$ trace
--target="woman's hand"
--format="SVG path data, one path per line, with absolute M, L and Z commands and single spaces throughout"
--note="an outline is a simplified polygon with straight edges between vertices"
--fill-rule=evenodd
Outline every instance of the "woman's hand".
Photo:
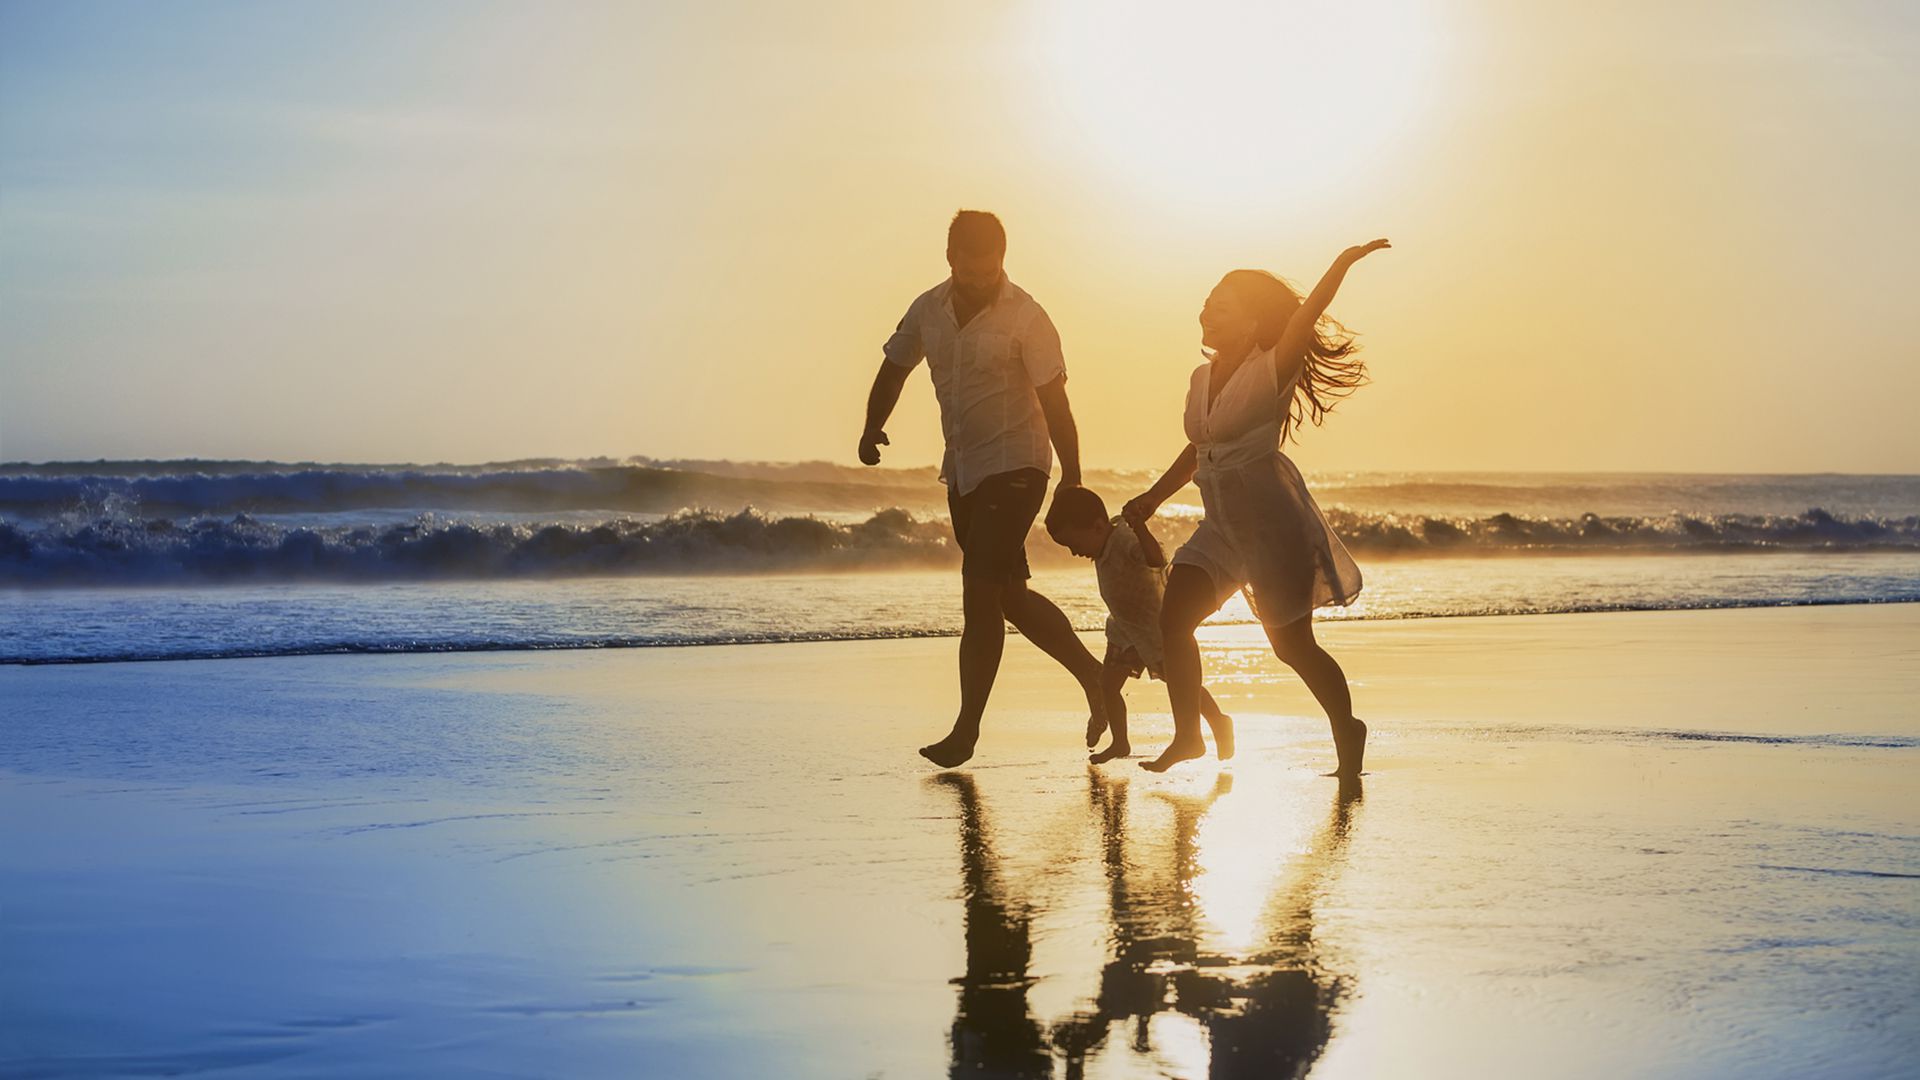
M 1341 255 L 1339 260 L 1342 264 L 1350 266 L 1368 254 L 1378 250 L 1386 249 L 1391 247 L 1390 241 L 1384 238 L 1380 238 L 1365 244 L 1348 248 Z
M 1154 516 L 1161 502 L 1151 491 L 1137 496 L 1127 502 L 1122 509 L 1122 517 L 1132 525 L 1143 525 Z

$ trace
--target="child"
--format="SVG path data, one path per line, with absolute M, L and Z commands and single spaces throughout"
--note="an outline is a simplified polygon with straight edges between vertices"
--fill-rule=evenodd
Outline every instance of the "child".
M 1125 704 L 1120 692 L 1126 680 L 1145 672 L 1153 678 L 1162 678 L 1163 653 L 1159 621 L 1167 574 L 1165 553 L 1144 523 L 1129 524 L 1119 517 L 1109 517 L 1103 501 L 1091 489 L 1062 487 L 1056 495 L 1044 522 L 1050 537 L 1076 555 L 1094 559 L 1100 593 L 1110 612 L 1105 627 L 1107 646 L 1103 669 L 1107 724 L 1090 720 L 1086 743 L 1090 749 L 1096 745 L 1103 726 L 1110 726 L 1112 737 L 1108 746 L 1090 757 L 1095 764 L 1130 755 Z M 1200 693 L 1201 711 L 1214 735 L 1219 759 L 1228 760 L 1234 753 L 1233 723 L 1203 686 Z

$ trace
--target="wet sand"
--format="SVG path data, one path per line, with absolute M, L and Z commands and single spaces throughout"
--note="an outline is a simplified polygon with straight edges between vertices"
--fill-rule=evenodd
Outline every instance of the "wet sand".
M 1323 629 L 1375 734 L 1361 786 L 1337 785 L 1324 720 L 1245 627 L 1208 631 L 1209 684 L 1239 725 L 1239 757 L 1152 777 L 1128 762 L 1086 766 L 1073 685 L 1014 639 L 978 757 L 965 770 L 936 774 L 913 751 L 945 730 L 955 690 L 952 640 L 444 656 L 330 657 L 0 670 L 0 1076 L 892 1076 L 1897 1076 L 1920 1060 L 1920 605 L 1347 623 Z M 1155 751 L 1168 732 L 1159 685 L 1134 684 L 1135 750 Z

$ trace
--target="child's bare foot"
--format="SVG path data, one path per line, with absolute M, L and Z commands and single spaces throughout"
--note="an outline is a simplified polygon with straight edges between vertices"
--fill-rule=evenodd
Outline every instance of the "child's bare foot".
M 1108 723 L 1103 715 L 1095 714 L 1089 717 L 1086 727 L 1086 746 L 1090 749 L 1098 745 L 1099 739 L 1107 731 Z
M 1216 717 L 1210 717 L 1207 721 L 1213 735 L 1218 760 L 1223 762 L 1231 759 L 1235 752 L 1235 731 L 1233 719 L 1225 714 L 1221 714 Z
M 919 753 L 930 761 L 942 768 L 951 769 L 963 764 L 971 758 L 977 737 L 955 732 L 939 742 L 920 748 Z
M 1105 748 L 1094 754 L 1090 755 L 1090 763 L 1095 764 L 1102 764 L 1113 759 L 1128 757 L 1131 753 L 1130 743 L 1126 739 L 1116 738 Z
M 1356 778 L 1361 775 L 1368 731 L 1367 725 L 1357 718 L 1350 718 L 1333 724 L 1333 736 L 1338 762 L 1336 770 L 1332 775 L 1344 778 Z
M 1149 771 L 1164 772 L 1180 762 L 1201 757 L 1205 755 L 1205 744 L 1203 739 L 1196 733 L 1189 736 L 1176 736 L 1159 757 L 1150 762 L 1142 762 L 1141 767 Z

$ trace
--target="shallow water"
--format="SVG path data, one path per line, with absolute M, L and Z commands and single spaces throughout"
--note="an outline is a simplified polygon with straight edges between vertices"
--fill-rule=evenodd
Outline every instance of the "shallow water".
M 1214 630 L 1215 688 L 1241 725 L 1240 756 L 1169 777 L 1081 765 L 1061 678 L 1026 648 L 1011 648 L 982 758 L 965 773 L 929 775 L 908 749 L 949 703 L 951 643 L 911 642 L 552 654 L 308 658 L 0 670 L 0 817 L 19 826 L 0 835 L 0 1075 L 76 1076 L 222 1073 L 254 1077 L 416 1075 L 874 1076 L 1899 1075 L 1920 1051 L 1920 831 L 1910 799 L 1919 722 L 1909 608 L 1496 620 L 1353 627 L 1345 640 L 1378 732 L 1362 790 L 1315 776 L 1329 753 L 1295 686 L 1279 694 L 1245 627 Z M 1666 710 L 1582 665 L 1596 639 L 1613 644 L 1605 658 L 1657 689 L 1718 673 L 1725 710 Z M 1133 691 L 1140 744 L 1165 737 L 1153 686 Z M 1773 652 L 1803 656 L 1792 678 L 1769 676 Z
M 0 589 L 0 664 L 341 653 L 603 648 L 950 635 L 962 622 L 957 574 L 920 572 L 401 583 L 378 585 L 274 584 L 198 588 Z M 1906 602 L 1920 601 L 1920 552 L 1771 553 L 1725 554 L 1432 558 L 1367 562 L 1365 591 L 1353 606 L 1321 611 L 1322 620 Z M 1033 582 L 1082 629 L 1099 629 L 1106 615 L 1090 563 L 1038 570 Z M 1247 602 L 1236 595 L 1215 618 L 1222 624 L 1252 622 Z

